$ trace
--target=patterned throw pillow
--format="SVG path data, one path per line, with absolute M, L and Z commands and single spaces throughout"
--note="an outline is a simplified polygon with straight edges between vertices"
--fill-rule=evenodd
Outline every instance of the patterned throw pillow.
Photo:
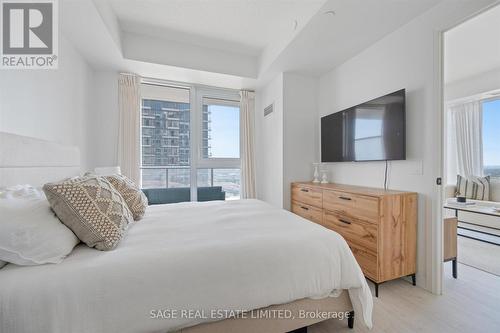
M 145 213 L 148 203 L 147 197 L 145 195 L 131 180 L 126 177 L 122 175 L 117 174 L 110 176 L 104 176 L 118 191 L 124 199 L 128 206 L 128 207 L 136 221 L 141 219 Z
M 132 215 L 125 201 L 118 191 L 105 178 L 96 176 L 85 176 L 72 178 L 58 183 L 49 183 L 44 185 L 43 189 L 52 208 L 61 221 L 73 231 L 79 239 L 90 247 L 105 251 L 114 249 L 124 236 L 129 223 L 133 221 Z
M 482 177 L 476 177 L 466 178 L 460 175 L 457 176 L 456 197 L 465 197 L 469 199 L 489 201 L 490 183 L 490 176 Z

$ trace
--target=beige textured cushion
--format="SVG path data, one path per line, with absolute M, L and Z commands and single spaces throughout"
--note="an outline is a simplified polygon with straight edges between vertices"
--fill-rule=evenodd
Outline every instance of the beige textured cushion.
M 145 213 L 148 203 L 147 197 L 145 195 L 131 180 L 126 177 L 122 175 L 117 174 L 110 176 L 104 176 L 118 191 L 125 200 L 133 216 L 136 221 L 141 219 Z
M 99 250 L 113 250 L 124 236 L 129 223 L 133 221 L 132 215 L 124 199 L 107 179 L 97 176 L 85 176 L 72 178 L 58 183 L 45 184 L 43 189 L 52 208 L 61 221 L 73 231 L 79 239 L 90 247 L 94 247 Z

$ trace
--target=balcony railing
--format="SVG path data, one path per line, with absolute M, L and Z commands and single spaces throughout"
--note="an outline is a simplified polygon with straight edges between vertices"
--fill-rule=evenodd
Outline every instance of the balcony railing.
M 141 166 L 142 176 L 142 188 L 168 188 L 191 187 L 191 168 L 188 166 Z M 226 193 L 226 199 L 239 199 L 240 195 L 240 169 L 218 168 L 202 168 L 197 170 L 197 187 L 217 186 L 221 186 Z
M 157 188 L 186 187 L 190 187 L 190 167 L 188 166 L 184 167 L 180 166 L 171 167 L 167 166 L 141 166 L 142 174 L 142 178 L 143 188 Z

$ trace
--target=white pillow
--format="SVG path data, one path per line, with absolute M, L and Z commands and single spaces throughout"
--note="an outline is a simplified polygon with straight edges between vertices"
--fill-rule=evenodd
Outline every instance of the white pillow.
M 8 263 L 0 260 L 0 268 L 1 268 L 7 264 Z
M 5 189 L 0 189 L 0 260 L 19 265 L 36 265 L 50 263 L 60 263 L 72 250 L 79 241 L 72 231 L 59 221 L 51 209 L 43 191 L 28 185 L 20 185 Z

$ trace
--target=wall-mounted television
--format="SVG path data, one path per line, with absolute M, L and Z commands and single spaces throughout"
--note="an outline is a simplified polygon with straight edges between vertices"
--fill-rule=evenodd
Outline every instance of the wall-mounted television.
M 369 161 L 406 160 L 405 109 L 405 89 L 397 91 L 336 113 L 321 117 L 321 162 Z

